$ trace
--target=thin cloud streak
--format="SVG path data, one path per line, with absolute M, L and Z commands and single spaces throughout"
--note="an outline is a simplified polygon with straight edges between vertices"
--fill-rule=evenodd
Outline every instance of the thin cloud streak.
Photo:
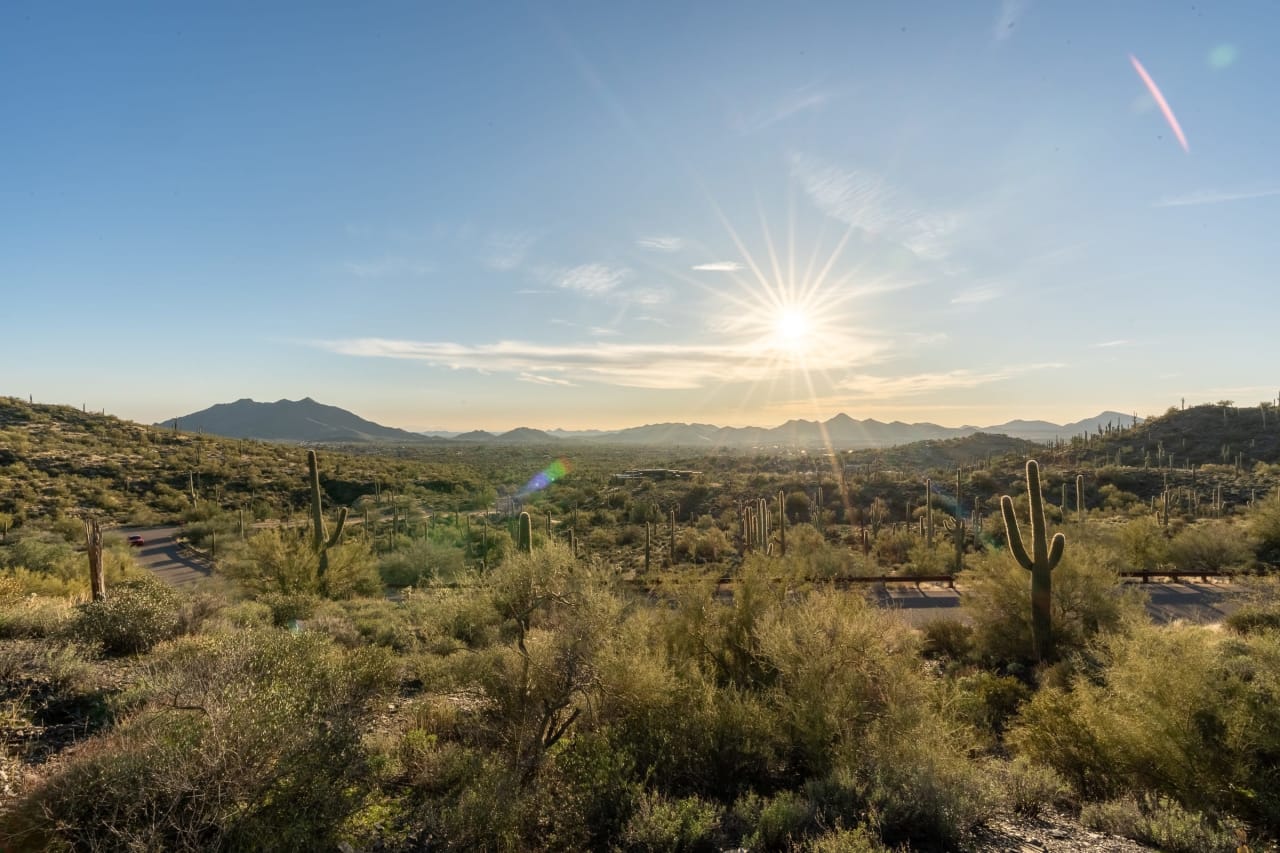
M 922 259 L 939 261 L 951 254 L 951 238 L 961 225 L 960 217 L 955 213 L 920 209 L 906 200 L 882 177 L 869 171 L 843 169 L 808 155 L 794 154 L 790 157 L 791 172 L 815 206 L 825 214 L 880 239 L 897 243 Z
M 1118 339 L 1096 343 L 1091 346 L 1094 348 L 1113 348 L 1133 345 L 1133 341 L 1126 339 Z
M 628 268 L 615 268 L 602 264 L 584 264 L 560 271 L 556 276 L 554 282 L 560 288 L 592 295 L 602 295 L 614 290 L 633 274 Z
M 1280 188 L 1266 188 L 1260 189 L 1233 191 L 1222 191 L 1208 190 L 1195 192 L 1180 196 L 1167 197 L 1154 202 L 1152 206 L 1161 208 L 1218 204 L 1240 201 L 1280 196 Z
M 990 371 L 974 371 L 967 368 L 935 373 L 926 373 L 898 376 L 879 376 L 859 374 L 848 377 L 840 382 L 837 388 L 852 395 L 848 399 L 887 399 L 960 389 L 970 389 L 999 382 L 1036 371 L 1064 367 L 1062 363 L 1040 363 L 1017 368 L 1007 368 Z
M 671 253 L 679 251 L 684 248 L 685 242 L 681 237 L 662 235 L 654 235 L 640 238 L 636 240 L 636 244 L 639 248 L 666 253 Z
M 692 269 L 696 271 L 731 272 L 736 272 L 740 271 L 744 268 L 742 264 L 734 261 L 720 261 L 701 264 L 693 266 Z
M 667 390 L 696 389 L 715 384 L 765 381 L 796 369 L 798 365 L 781 359 L 758 341 L 718 345 L 651 344 L 620 344 L 606 343 L 551 345 L 508 340 L 483 345 L 373 338 L 313 341 L 310 345 L 345 356 L 415 360 L 440 367 L 510 373 L 517 377 L 532 376 L 584 381 L 626 387 Z M 844 363 L 827 367 L 847 367 L 874 362 L 884 348 L 884 343 L 867 340 L 848 341 L 839 351 Z

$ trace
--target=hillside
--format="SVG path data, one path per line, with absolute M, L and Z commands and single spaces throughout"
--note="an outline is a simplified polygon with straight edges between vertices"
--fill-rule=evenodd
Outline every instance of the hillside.
M 1114 463 L 1118 454 L 1120 463 L 1129 466 L 1166 467 L 1185 468 L 1189 465 L 1239 464 L 1247 469 L 1260 462 L 1271 464 L 1280 463 L 1280 416 L 1274 407 L 1240 407 L 1205 404 L 1183 409 L 1170 409 L 1164 415 L 1146 420 L 1131 428 L 1091 436 L 1089 442 L 1073 441 L 1071 447 L 1081 458 Z
M 206 409 L 165 421 L 155 426 L 170 426 L 176 420 L 181 430 L 238 438 L 248 438 L 272 441 L 330 443 L 385 441 L 432 441 L 436 439 L 395 428 L 386 427 L 360 417 L 342 408 L 319 403 L 308 397 L 297 401 L 279 400 L 272 403 L 260 403 L 246 398 L 231 403 L 217 404 Z
M 984 427 L 967 426 L 947 427 L 931 423 L 882 422 L 875 419 L 855 419 L 843 412 L 823 422 L 796 418 L 776 427 L 720 427 L 708 424 L 663 423 L 625 429 L 599 435 L 595 440 L 605 443 L 701 448 L 778 446 L 782 447 L 851 449 L 882 448 L 919 442 L 952 439 L 980 433 L 1008 436 L 1015 439 L 1045 443 L 1112 426 L 1133 424 L 1134 416 L 1107 410 L 1096 416 L 1067 424 L 1055 424 L 1045 421 L 1016 420 Z

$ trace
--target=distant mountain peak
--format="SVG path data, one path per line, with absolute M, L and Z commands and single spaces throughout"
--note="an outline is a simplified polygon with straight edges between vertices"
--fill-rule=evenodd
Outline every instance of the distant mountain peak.
M 403 430 L 380 425 L 338 407 L 319 403 L 309 396 L 296 401 L 283 399 L 270 403 L 259 403 L 249 398 L 242 398 L 231 403 L 216 404 L 206 409 L 181 416 L 176 419 L 184 429 L 229 437 L 291 442 L 344 443 L 360 443 L 376 441 L 428 441 L 432 440 Z M 175 419 L 171 418 L 161 423 L 172 423 Z

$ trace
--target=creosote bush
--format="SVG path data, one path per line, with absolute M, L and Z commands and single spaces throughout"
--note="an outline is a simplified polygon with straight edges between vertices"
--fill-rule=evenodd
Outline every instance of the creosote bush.
M 71 630 L 81 641 L 100 646 L 109 655 L 128 655 L 147 651 L 158 643 L 176 636 L 181 626 L 179 595 L 170 588 L 154 578 L 121 583 L 111 587 L 105 600 L 93 601 L 80 605 Z

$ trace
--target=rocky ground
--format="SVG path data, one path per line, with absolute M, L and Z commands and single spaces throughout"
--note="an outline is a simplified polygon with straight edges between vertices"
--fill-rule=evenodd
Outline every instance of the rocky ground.
M 991 822 L 978 832 L 973 849 L 998 853 L 1144 853 L 1155 849 L 1131 840 L 1088 830 L 1070 815 L 1046 811 L 1034 819 L 1013 819 L 1001 818 Z

